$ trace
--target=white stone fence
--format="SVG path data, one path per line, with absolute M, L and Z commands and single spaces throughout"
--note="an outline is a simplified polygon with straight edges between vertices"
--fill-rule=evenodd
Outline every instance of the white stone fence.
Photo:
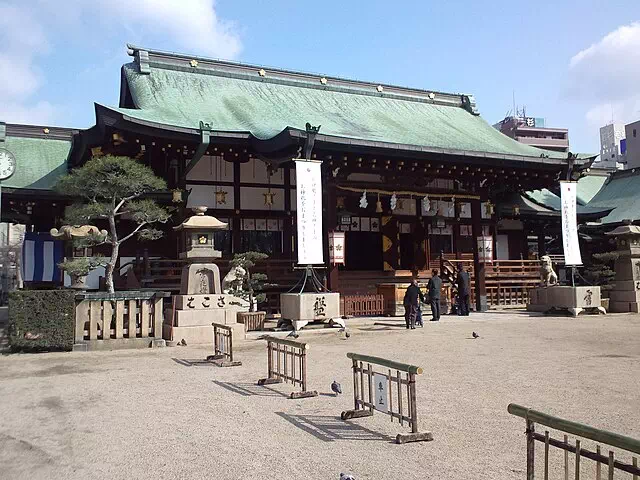
M 170 295 L 164 292 L 155 292 L 137 291 L 135 292 L 119 292 L 111 294 L 101 292 L 95 293 L 79 293 L 76 298 L 75 344 L 88 346 L 80 349 L 109 348 L 117 348 L 116 344 L 133 347 L 138 346 L 149 346 L 152 340 L 162 338 L 163 311 L 163 298 Z

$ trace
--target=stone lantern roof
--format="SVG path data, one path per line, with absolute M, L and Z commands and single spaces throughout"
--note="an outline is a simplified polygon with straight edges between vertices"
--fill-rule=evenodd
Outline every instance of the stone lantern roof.
M 205 215 L 207 207 L 202 206 L 193 208 L 195 215 L 191 216 L 181 224 L 173 229 L 177 231 L 186 230 L 200 230 L 227 229 L 228 224 L 219 220 L 215 217 L 209 215 Z

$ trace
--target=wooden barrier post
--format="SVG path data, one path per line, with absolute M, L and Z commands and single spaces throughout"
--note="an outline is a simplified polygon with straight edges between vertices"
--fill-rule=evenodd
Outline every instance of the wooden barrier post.
M 212 323 L 213 331 L 213 338 L 214 354 L 207 356 L 207 360 L 212 362 L 219 367 L 225 367 L 238 366 L 242 365 L 242 361 L 235 361 L 233 353 L 233 329 L 227 325 Z
M 417 366 L 405 364 L 382 358 L 351 353 L 346 356 L 352 360 L 354 387 L 354 409 L 341 412 L 342 420 L 372 416 L 375 410 L 389 415 L 391 420 L 397 419 L 402 426 L 406 421 L 411 428 L 411 433 L 397 435 L 396 442 L 400 444 L 410 442 L 434 440 L 430 432 L 419 433 L 418 424 L 416 383 L 416 375 L 422 374 L 422 368 Z M 374 371 L 372 365 L 386 368 L 386 373 L 381 368 L 379 372 Z M 397 390 L 394 392 L 393 383 L 396 382 Z M 365 390 L 365 373 L 367 378 L 367 387 Z M 365 399 L 365 391 L 369 393 Z M 398 398 L 394 401 L 394 393 Z M 406 402 L 402 397 L 406 394 Z M 366 368 L 362 362 L 367 362 Z M 406 386 L 406 392 L 402 393 Z M 406 403 L 406 415 L 404 408 Z
M 258 385 L 262 386 L 267 385 L 285 382 L 290 382 L 294 385 L 301 385 L 302 392 L 291 392 L 290 398 L 295 399 L 313 397 L 318 395 L 318 391 L 311 391 L 307 390 L 307 352 L 309 348 L 308 344 L 285 339 L 281 339 L 274 337 L 266 337 L 267 345 L 267 350 L 268 376 L 258 380 Z M 274 352 L 275 354 L 275 363 L 273 360 Z
M 515 404 L 510 404 L 507 411 L 526 420 L 527 450 L 527 479 L 533 480 L 535 476 L 535 440 L 545 444 L 545 479 L 548 473 L 549 446 L 564 450 L 564 478 L 569 479 L 569 453 L 575 453 L 575 479 L 580 479 L 580 467 L 581 459 L 589 459 L 597 462 L 596 473 L 596 478 L 599 479 L 601 475 L 601 464 L 608 466 L 608 478 L 613 479 L 615 469 L 632 474 L 633 478 L 640 475 L 640 468 L 638 468 L 636 457 L 632 455 L 631 464 L 615 459 L 611 450 L 608 457 L 603 455 L 600 443 L 635 454 L 640 454 L 640 440 L 599 429 L 553 416 Z M 564 433 L 563 440 L 551 437 L 546 430 L 544 435 L 535 432 L 535 424 L 539 424 Z M 570 444 L 567 433 L 587 439 L 597 443 L 595 451 L 582 447 L 581 440 L 576 438 L 574 445 Z

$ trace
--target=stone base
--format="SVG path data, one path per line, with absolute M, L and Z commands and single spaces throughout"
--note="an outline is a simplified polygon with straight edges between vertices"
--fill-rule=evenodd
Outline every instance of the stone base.
M 227 325 L 237 323 L 236 319 L 237 315 L 237 310 L 233 309 L 214 309 L 210 310 L 176 310 L 174 324 L 179 327 L 196 326 L 205 326 L 210 327 L 213 322 Z
M 87 340 L 73 345 L 73 351 L 102 351 L 128 349 L 136 349 L 160 347 L 164 347 L 165 345 L 164 340 L 159 338 L 157 339 L 149 337 L 150 338 L 128 338 L 103 340 Z
M 610 312 L 619 313 L 625 313 L 629 312 L 636 313 L 640 313 L 640 304 L 637 302 L 615 301 L 611 300 L 609 304 L 610 306 Z
M 301 293 L 299 294 L 288 293 L 280 295 L 281 310 L 282 318 L 293 322 L 295 330 L 298 324 L 300 329 L 309 322 L 318 321 L 326 321 L 335 318 L 340 318 L 340 300 L 339 293 Z
M 548 287 L 539 287 L 531 290 L 529 298 L 530 302 L 527 306 L 527 310 L 531 311 L 544 312 L 555 309 L 562 309 L 567 310 L 575 316 L 585 311 L 592 311 L 602 313 L 607 313 L 601 305 L 601 296 L 600 287 L 596 286 L 550 286 Z
M 179 342 L 184 339 L 188 346 L 191 345 L 213 344 L 213 329 L 210 322 L 208 326 L 203 325 L 195 326 L 185 326 L 181 327 L 177 326 L 172 327 L 166 324 L 163 325 L 163 336 L 166 340 L 174 342 Z M 233 328 L 234 341 L 236 339 L 244 339 L 244 325 L 236 323 L 229 326 Z

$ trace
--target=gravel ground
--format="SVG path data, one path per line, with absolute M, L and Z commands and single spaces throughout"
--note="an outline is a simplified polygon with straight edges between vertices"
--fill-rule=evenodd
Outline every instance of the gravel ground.
M 291 385 L 255 386 L 256 380 L 267 373 L 264 341 L 239 342 L 236 354 L 243 363 L 242 367 L 226 368 L 189 364 L 209 353 L 204 348 L 182 347 L 149 350 L 0 356 L 0 479 L 134 479 L 271 478 L 338 479 L 340 471 L 352 473 L 356 479 L 525 479 L 524 420 L 507 414 L 507 404 L 512 402 L 640 439 L 640 316 L 617 315 L 570 318 L 530 316 L 522 313 L 475 314 L 465 319 L 446 317 L 440 324 L 428 323 L 423 330 L 407 331 L 388 319 L 354 326 L 348 341 L 335 334 L 302 334 L 299 340 L 310 342 L 309 387 L 320 392 L 319 397 L 290 401 Z M 352 386 L 348 351 L 375 355 L 424 366 L 424 374 L 417 378 L 420 430 L 433 432 L 433 442 L 398 445 L 391 442 L 397 433 L 408 431 L 382 414 L 343 423 L 339 412 L 352 407 Z M 337 398 L 328 394 L 332 379 L 341 382 L 345 393 Z M 558 471 L 562 454 L 553 451 L 552 468 Z M 478 331 L 482 338 L 471 340 L 471 331 Z M 592 463 L 583 460 L 585 474 Z

